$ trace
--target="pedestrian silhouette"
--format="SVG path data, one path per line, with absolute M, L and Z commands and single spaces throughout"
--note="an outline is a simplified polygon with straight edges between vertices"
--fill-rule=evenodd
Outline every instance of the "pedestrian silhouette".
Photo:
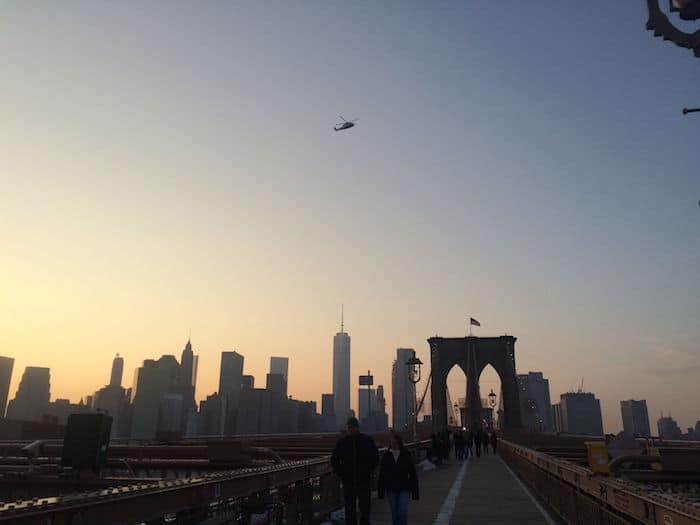
M 331 463 L 334 471 L 342 480 L 345 509 L 345 522 L 349 525 L 357 525 L 357 507 L 359 503 L 360 518 L 359 525 L 369 525 L 371 505 L 370 479 L 379 462 L 378 450 L 372 438 L 366 434 L 360 433 L 358 420 L 352 417 L 347 420 L 346 435 L 339 439 L 331 457 Z
M 481 433 L 480 429 L 475 429 L 474 434 L 474 443 L 476 455 L 476 457 L 480 457 L 481 453 Z
M 410 453 L 404 446 L 401 436 L 395 434 L 391 436 L 390 447 L 381 458 L 378 482 L 378 495 L 381 500 L 386 496 L 392 517 L 392 525 L 407 525 L 409 497 L 416 501 L 419 497 L 419 491 L 418 480 L 413 460 Z

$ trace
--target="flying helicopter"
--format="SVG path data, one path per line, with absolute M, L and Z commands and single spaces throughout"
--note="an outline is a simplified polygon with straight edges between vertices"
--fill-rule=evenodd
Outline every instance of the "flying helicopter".
M 340 118 L 343 122 L 335 126 L 334 125 L 334 130 L 337 131 L 348 129 L 354 126 L 355 126 L 355 122 L 358 120 L 357 118 L 353 120 L 349 121 L 340 116 Z

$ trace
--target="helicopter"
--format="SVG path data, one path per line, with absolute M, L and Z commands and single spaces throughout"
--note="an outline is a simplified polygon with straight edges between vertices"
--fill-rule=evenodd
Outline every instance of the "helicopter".
M 357 118 L 353 120 L 349 121 L 340 116 L 340 118 L 343 122 L 335 126 L 334 125 L 334 130 L 337 131 L 348 129 L 354 126 L 355 126 L 355 122 L 358 120 Z

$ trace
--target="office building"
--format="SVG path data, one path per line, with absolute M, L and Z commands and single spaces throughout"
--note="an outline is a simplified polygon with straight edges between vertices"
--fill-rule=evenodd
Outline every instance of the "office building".
M 321 397 L 321 413 L 323 424 L 323 430 L 330 432 L 335 431 L 339 428 L 339 426 L 336 419 L 333 394 L 329 393 L 323 393 Z
M 117 386 L 121 387 L 123 378 L 123 372 L 124 362 L 122 356 L 121 358 L 118 353 L 114 358 L 111 370 L 109 386 Z
M 552 405 L 551 410 L 552 408 L 552 416 L 554 431 L 558 433 L 563 432 L 563 424 L 561 411 L 561 407 L 560 403 Z
M 197 432 L 199 435 L 214 436 L 224 435 L 224 425 L 226 413 L 226 399 L 217 393 L 209 395 L 206 400 L 200 401 L 200 407 L 197 425 Z
M 242 378 L 242 387 L 241 385 L 242 390 L 251 389 L 255 388 L 255 379 L 253 375 L 243 375 Z
M 677 423 L 670 415 L 665 417 L 663 415 L 657 420 L 658 437 L 662 439 L 671 440 L 677 440 L 681 439 L 682 435 L 682 431 Z
M 600 401 L 596 399 L 593 393 L 587 392 L 572 392 L 566 393 L 560 395 L 560 404 L 563 432 L 571 434 L 576 434 L 596 436 L 603 436 L 603 428 Z
M 86 405 L 93 408 L 98 411 L 107 413 L 112 417 L 111 434 L 112 437 L 126 438 L 130 437 L 130 423 L 128 417 L 130 407 L 128 393 L 121 385 L 123 372 L 123 358 L 117 354 L 113 361 L 111 371 L 109 384 L 95 392 L 88 401 Z
M 179 364 L 173 355 L 165 355 L 157 360 L 150 359 L 143 362 L 143 366 L 136 370 L 133 391 L 133 409 L 131 437 L 137 439 L 152 439 L 156 437 L 158 431 L 159 417 L 162 397 L 172 392 L 172 387 L 176 384 L 179 373 Z
M 239 405 L 243 383 L 243 376 L 244 356 L 234 351 L 221 352 L 220 380 L 218 393 L 226 399 L 226 415 L 224 425 L 224 433 L 228 435 L 236 434 L 237 409 Z
M 552 419 L 551 402 L 550 398 L 549 383 L 547 379 L 543 377 L 542 372 L 529 372 L 526 374 L 518 374 L 517 379 L 519 390 L 519 398 L 522 421 L 525 429 L 530 431 L 545 432 L 550 432 L 554 430 L 554 425 Z
M 269 374 L 275 374 L 282 375 L 284 380 L 284 392 L 285 398 L 288 394 L 288 375 L 289 359 L 286 357 L 270 357 L 270 367 Z
M 413 406 L 415 398 L 415 386 L 409 379 L 407 361 L 415 356 L 415 349 L 407 348 L 398 348 L 396 351 L 396 358 L 393 363 L 392 368 L 392 426 L 395 431 L 400 432 L 409 429 L 412 424 L 413 412 Z
M 341 316 L 341 331 L 334 336 L 333 343 L 333 391 L 335 407 L 336 421 L 337 425 L 344 425 L 351 413 L 350 404 L 350 382 L 351 360 L 351 338 L 344 330 L 344 325 L 342 315 Z
M 646 400 L 628 400 L 620 402 L 623 426 L 623 431 L 627 436 L 634 437 L 647 437 L 651 436 Z
M 7 419 L 21 420 L 26 421 L 41 421 L 43 416 L 47 410 L 50 398 L 50 368 L 36 367 L 26 367 L 19 385 L 15 398 L 10 401 L 7 410 Z
M 4 418 L 8 400 L 13 368 L 14 362 L 14 358 L 0 356 L 0 418 Z
M 286 382 L 282 374 L 272 373 L 266 374 L 266 389 L 284 398 L 288 397 L 287 396 L 287 391 Z

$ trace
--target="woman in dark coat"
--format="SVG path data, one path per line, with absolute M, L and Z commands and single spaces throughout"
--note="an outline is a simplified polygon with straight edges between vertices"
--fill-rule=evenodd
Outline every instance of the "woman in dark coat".
M 414 464 L 410 452 L 404 447 L 402 439 L 399 435 L 395 434 L 391 437 L 390 447 L 381 458 L 378 482 L 378 493 L 380 500 L 387 496 L 392 518 L 392 525 L 406 525 L 408 509 L 409 497 L 415 500 L 419 499 L 418 480 Z

